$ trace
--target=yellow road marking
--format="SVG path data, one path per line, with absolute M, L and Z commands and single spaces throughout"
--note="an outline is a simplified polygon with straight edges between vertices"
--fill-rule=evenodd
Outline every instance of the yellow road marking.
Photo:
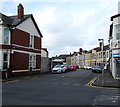
M 113 87 L 115 88 L 112 87 L 102 86 L 96 86 L 92 84 L 98 79 L 98 77 L 94 77 L 92 80 L 85 85 L 86 86 L 97 88 L 102 88 L 115 89 L 120 89 L 120 88 L 115 87 L 117 88 Z

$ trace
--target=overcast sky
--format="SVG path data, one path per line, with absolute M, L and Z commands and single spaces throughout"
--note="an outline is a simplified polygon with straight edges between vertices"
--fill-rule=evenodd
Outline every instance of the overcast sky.
M 43 36 L 42 41 L 42 47 L 44 48 L 48 48 L 49 54 L 50 57 L 62 54 L 67 54 L 72 53 L 75 51 L 79 51 L 79 48 L 83 48 L 85 50 L 89 50 L 98 46 L 99 46 L 98 38 L 103 38 L 105 42 L 105 44 L 108 44 L 109 28 L 110 23 L 111 25 L 110 17 L 114 15 L 118 14 L 118 1 L 120 0 L 10 0 L 0 0 L 0 7 L 1 13 L 2 13 L 9 16 L 10 15 L 16 15 L 17 13 L 17 7 L 19 3 L 22 3 L 24 7 L 25 13 L 26 14 L 33 14 L 34 17 Z

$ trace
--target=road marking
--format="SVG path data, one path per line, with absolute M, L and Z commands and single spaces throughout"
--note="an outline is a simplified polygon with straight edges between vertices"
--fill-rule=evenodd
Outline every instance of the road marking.
M 7 83 L 17 82 L 21 80 L 12 80 L 10 81 L 4 82 Z
M 113 87 L 115 88 L 111 87 L 103 86 L 97 86 L 92 84 L 97 80 L 100 75 L 96 77 L 95 77 L 89 82 L 84 86 L 87 86 L 97 88 L 101 88 L 114 89 L 120 89 L 120 88 L 119 88 L 115 87 L 117 88 Z

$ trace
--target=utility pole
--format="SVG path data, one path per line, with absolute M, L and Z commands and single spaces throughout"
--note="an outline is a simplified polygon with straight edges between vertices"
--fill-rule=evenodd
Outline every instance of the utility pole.
M 102 45 L 101 49 L 102 53 L 102 85 L 104 85 L 104 52 L 103 54 L 104 48 L 104 39 L 98 39 L 98 41 L 101 41 Z

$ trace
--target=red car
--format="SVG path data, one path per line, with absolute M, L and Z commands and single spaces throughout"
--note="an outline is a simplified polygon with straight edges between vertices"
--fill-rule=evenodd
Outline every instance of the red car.
M 79 67 L 80 66 L 76 65 L 76 69 L 79 69 Z
M 76 71 L 76 66 L 71 65 L 68 67 L 69 71 Z

